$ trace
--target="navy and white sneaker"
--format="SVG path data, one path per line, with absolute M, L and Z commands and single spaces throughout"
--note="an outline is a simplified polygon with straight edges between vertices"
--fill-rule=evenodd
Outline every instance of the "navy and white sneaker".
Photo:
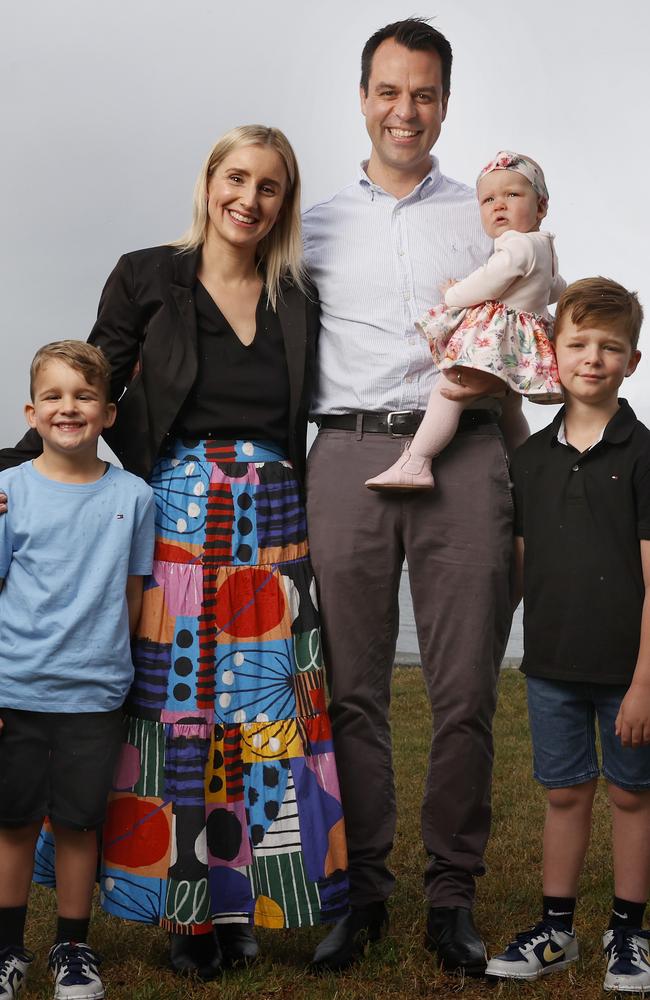
M 544 922 L 540 922 L 528 930 L 518 934 L 503 953 L 489 960 L 485 973 L 486 977 L 536 980 L 548 974 L 563 970 L 578 959 L 579 951 L 575 931 L 568 932 L 554 927 Z
M 49 952 L 48 965 L 54 978 L 55 986 L 54 1000 L 103 1000 L 106 994 L 98 972 L 99 958 L 86 943 L 62 942 L 54 945 Z
M 0 1000 L 14 1000 L 24 983 L 29 964 L 33 961 L 34 955 L 30 951 L 14 946 L 10 946 L 0 949 Z
M 607 969 L 603 985 L 604 990 L 612 990 L 631 993 L 650 993 L 650 933 L 637 928 L 621 927 L 613 930 L 607 930 L 603 937 L 603 945 L 607 959 Z

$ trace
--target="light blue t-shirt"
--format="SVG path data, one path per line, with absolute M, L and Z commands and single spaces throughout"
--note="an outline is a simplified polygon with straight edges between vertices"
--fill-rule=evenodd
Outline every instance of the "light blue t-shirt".
M 154 501 L 152 489 L 140 478 L 113 466 L 97 481 L 84 484 L 67 484 L 45 478 L 28 462 L 0 473 L 0 490 L 9 496 L 9 512 L 0 518 L 0 578 L 6 579 L 0 595 L 0 707 L 47 712 L 113 711 L 123 703 L 133 676 L 125 589 L 128 575 L 148 575 L 152 568 L 154 536 Z

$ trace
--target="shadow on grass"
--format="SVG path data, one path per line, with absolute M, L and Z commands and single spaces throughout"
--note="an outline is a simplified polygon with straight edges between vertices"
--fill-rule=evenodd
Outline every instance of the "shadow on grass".
M 492 988 L 482 980 L 457 980 L 438 971 L 434 958 L 423 948 L 425 905 L 422 890 L 423 851 L 419 831 L 420 800 L 430 739 L 430 713 L 419 670 L 397 668 L 395 674 L 392 711 L 399 812 L 398 830 L 391 865 L 399 880 L 391 904 L 391 928 L 388 937 L 372 950 L 366 960 L 344 975 L 316 977 L 305 970 L 323 929 L 258 932 L 265 959 L 251 968 L 234 971 L 209 984 L 179 979 L 166 969 L 166 935 L 158 929 L 111 919 L 96 906 L 90 941 L 104 957 L 102 972 L 109 1000 L 192 1000 L 215 997 L 231 1000 L 386 1000 L 394 998 L 468 997 L 506 1000 L 510 997 L 591 1000 L 601 994 L 604 971 L 600 938 L 608 920 L 612 889 L 608 811 L 602 790 L 597 797 L 593 837 L 582 881 L 576 923 L 582 947 L 581 960 L 569 971 L 533 984 L 504 983 Z M 487 855 L 488 872 L 478 887 L 476 916 L 491 953 L 502 949 L 515 933 L 538 920 L 541 902 L 540 857 L 544 803 L 542 792 L 530 777 L 530 754 L 523 678 L 515 671 L 503 671 L 495 731 L 494 827 Z M 28 946 L 38 952 L 25 992 L 25 1000 L 51 998 L 53 988 L 44 968 L 55 922 L 55 902 L 52 893 L 35 886 L 31 898 L 27 932 Z

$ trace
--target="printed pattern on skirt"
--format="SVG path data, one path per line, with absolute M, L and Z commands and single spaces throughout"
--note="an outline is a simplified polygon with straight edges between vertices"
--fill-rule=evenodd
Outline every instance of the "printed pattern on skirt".
M 156 545 L 152 577 L 145 582 L 143 609 L 134 644 L 135 679 L 126 705 L 127 731 L 108 808 L 104 832 L 101 902 L 107 912 L 129 919 L 160 924 L 174 933 L 204 933 L 213 923 L 240 922 L 269 927 L 294 927 L 338 919 L 347 910 L 347 860 L 343 818 L 325 697 L 315 585 L 309 561 L 304 510 L 292 466 L 272 443 L 208 441 L 175 441 L 155 467 L 151 481 L 156 494 Z M 41 844 L 39 865 L 47 865 L 47 849 Z
M 470 308 L 449 307 L 442 303 L 432 307 L 415 325 L 428 341 L 434 363 L 439 370 L 465 366 L 495 375 L 513 390 L 538 403 L 562 403 L 563 397 L 552 340 L 553 323 L 551 319 L 529 312 L 516 310 L 499 301 L 490 300 Z

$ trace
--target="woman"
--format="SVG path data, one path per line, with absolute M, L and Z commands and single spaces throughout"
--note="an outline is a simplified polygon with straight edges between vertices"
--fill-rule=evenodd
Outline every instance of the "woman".
M 134 646 L 135 679 L 126 707 L 128 728 L 105 826 L 101 897 L 105 910 L 122 917 L 163 925 L 170 933 L 172 967 L 211 979 L 222 964 L 254 958 L 258 950 L 251 926 L 288 927 L 334 920 L 345 912 L 347 884 L 343 822 L 324 694 L 317 613 L 301 494 L 308 404 L 318 323 L 318 306 L 301 270 L 300 180 L 293 150 L 281 131 L 246 125 L 228 132 L 215 144 L 198 177 L 190 231 L 174 244 L 123 255 L 105 286 L 90 341 L 103 349 L 110 361 L 119 416 L 107 440 L 127 469 L 148 478 L 157 496 L 155 571 L 145 587 L 143 611 Z M 24 439 L 14 457 L 28 458 L 30 442 Z M 40 865 L 49 868 L 48 847 L 42 846 Z

